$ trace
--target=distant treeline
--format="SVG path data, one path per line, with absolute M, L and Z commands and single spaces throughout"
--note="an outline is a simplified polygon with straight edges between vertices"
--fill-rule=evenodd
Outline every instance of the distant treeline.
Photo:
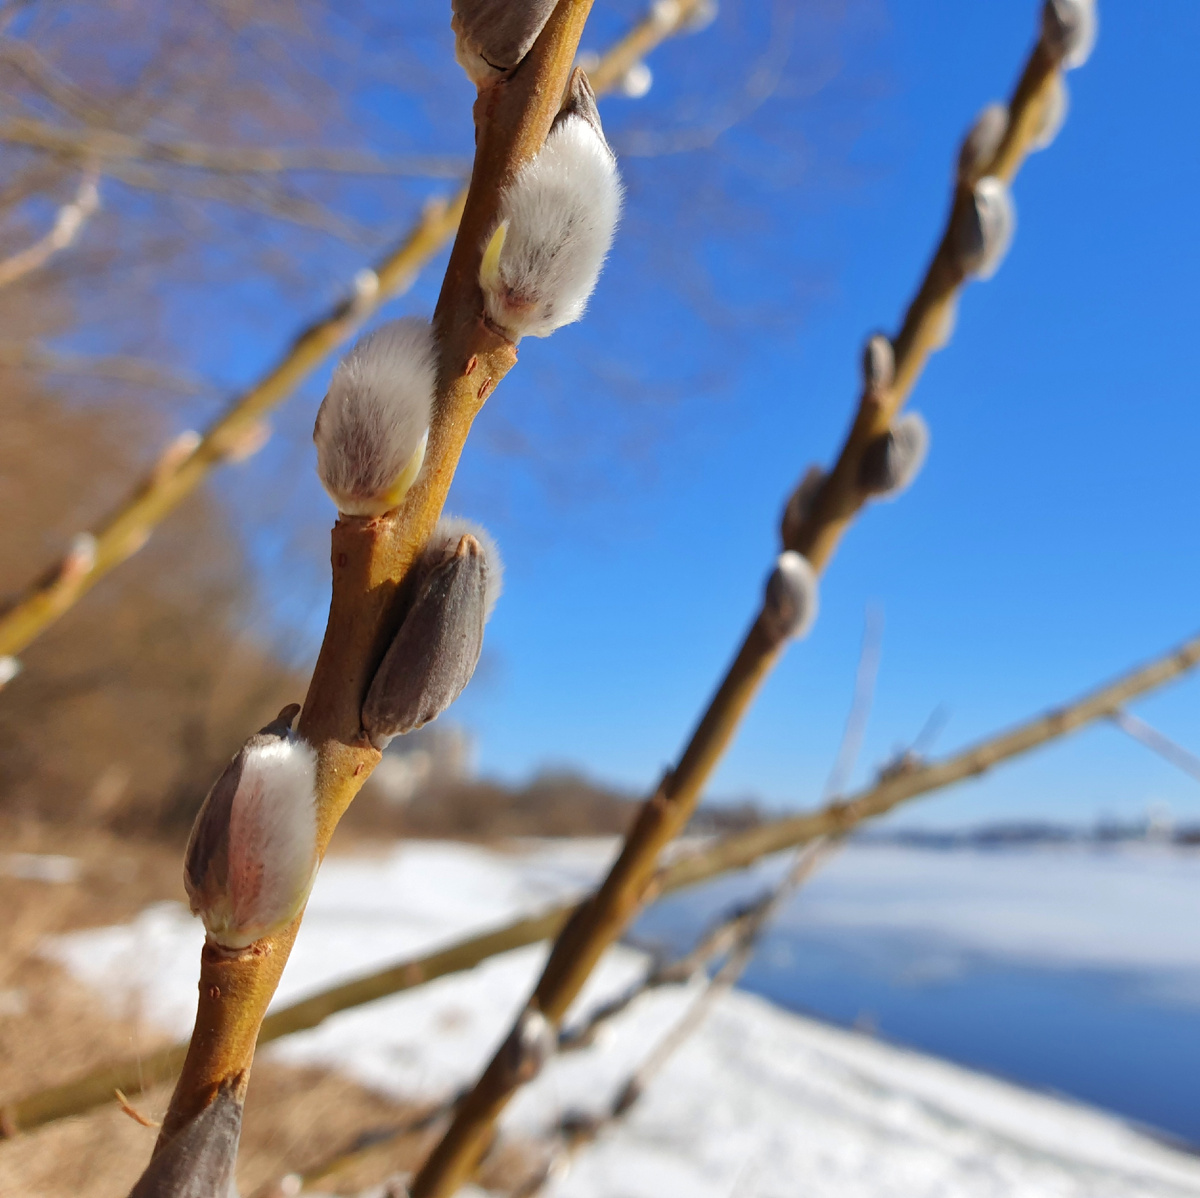
M 1044 844 L 1094 844 L 1099 845 L 1140 841 L 1186 845 L 1200 844 L 1200 823 L 1168 825 L 1144 819 L 1132 821 L 1101 820 L 1089 827 L 1038 821 L 1010 821 L 993 823 L 965 829 L 872 829 L 859 833 L 857 838 L 862 842 L 892 844 L 934 849 L 950 849 L 968 847 L 999 847 Z
M 618 835 L 625 833 L 641 800 L 570 771 L 541 773 L 528 784 L 513 787 L 487 780 L 465 780 L 427 785 L 402 805 L 390 801 L 367 784 L 343 820 L 355 833 L 368 835 L 491 840 L 524 836 L 548 836 L 552 837 Z M 703 805 L 688 828 L 695 833 L 717 833 L 748 828 L 763 822 L 763 812 L 752 802 Z

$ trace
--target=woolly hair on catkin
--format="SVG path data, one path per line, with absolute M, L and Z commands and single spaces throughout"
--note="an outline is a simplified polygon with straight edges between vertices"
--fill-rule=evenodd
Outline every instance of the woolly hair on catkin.
M 291 705 L 274 721 L 248 740 L 209 792 L 197 816 L 186 851 L 184 880 L 193 913 L 201 915 L 210 941 L 230 950 L 241 949 L 289 924 L 306 901 L 318 864 L 315 789 L 316 754 L 312 747 L 289 732 L 300 706 Z
M 777 644 L 806 635 L 815 621 L 818 611 L 818 578 L 809 561 L 796 551 L 786 550 L 778 556 L 774 569 L 767 581 L 760 620 L 772 641 Z
M 912 484 L 924 463 L 928 452 L 930 437 L 928 425 L 917 412 L 906 412 L 896 418 L 888 432 L 877 438 L 867 446 L 860 463 L 859 484 L 863 490 L 877 499 L 894 499 Z
M 375 517 L 397 507 L 421 470 L 436 382 L 436 347 L 430 323 L 417 317 L 388 322 L 361 339 L 336 367 L 326 396 L 319 409 L 314 430 L 319 477 L 342 514 Z
M 488 319 L 514 341 L 525 335 L 543 337 L 582 317 L 610 248 L 620 212 L 623 191 L 614 157 L 604 138 L 592 90 L 582 70 L 577 68 L 572 77 L 568 99 L 537 156 L 523 167 L 501 196 L 498 223 L 485 247 L 479 272 Z
M 888 389 L 894 380 L 895 374 L 895 352 L 891 341 L 885 334 L 877 333 L 869 338 L 864 347 L 861 364 L 862 368 L 863 389 L 866 394 L 877 394 Z
M 1097 7 L 1095 0 L 1045 0 L 1042 16 L 1042 39 L 1047 48 L 1060 59 L 1065 70 L 1076 69 L 1085 63 L 1093 50 L 1098 31 Z
M 486 87 L 517 66 L 527 54 L 555 7 L 556 0 L 452 0 L 453 15 L 451 25 L 455 35 L 455 58 L 478 88 Z
M 967 203 L 958 205 L 951 231 L 953 249 L 959 266 L 965 274 L 988 280 L 997 271 L 1012 241 L 1016 223 L 1015 207 L 1006 184 L 996 176 L 985 176 L 976 182 Z
M 501 589 L 502 567 L 494 542 L 481 528 L 454 518 L 445 518 L 438 524 L 416 567 L 417 590 L 406 614 L 373 679 L 361 712 L 362 725 L 375 747 L 382 749 L 392 738 L 414 730 L 435 719 L 456 699 L 472 677 L 482 650 L 484 626 Z

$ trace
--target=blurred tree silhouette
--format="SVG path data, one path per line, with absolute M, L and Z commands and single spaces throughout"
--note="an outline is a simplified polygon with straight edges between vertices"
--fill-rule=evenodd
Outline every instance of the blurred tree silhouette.
M 25 655 L 26 674 L 0 705 L 0 808 L 12 814 L 122 826 L 147 831 L 187 828 L 210 782 L 250 728 L 270 718 L 284 702 L 303 693 L 304 680 L 241 628 L 248 592 L 243 551 L 221 507 L 203 492 L 183 507 L 168 529 L 122 572 L 105 580 L 86 604 L 76 607 Z M 79 529 L 82 515 L 96 502 L 109 502 L 119 495 L 155 427 L 138 405 L 73 406 L 51 392 L 9 384 L 0 395 L 0 502 L 7 517 L 0 529 L 0 589 L 6 589 Z

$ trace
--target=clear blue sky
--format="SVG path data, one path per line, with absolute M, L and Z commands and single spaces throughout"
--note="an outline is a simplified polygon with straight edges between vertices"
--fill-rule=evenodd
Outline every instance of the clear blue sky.
M 710 353 L 702 327 L 654 289 L 638 290 L 648 237 L 673 235 L 655 193 L 655 158 L 631 164 L 630 238 L 618 246 L 587 323 L 521 346 L 521 363 L 489 403 L 465 457 L 450 507 L 490 525 L 507 556 L 507 590 L 491 622 L 481 672 L 452 714 L 476 731 L 483 771 L 517 780 L 547 765 L 568 765 L 636 791 L 649 787 L 678 751 L 744 630 L 774 552 L 780 503 L 808 462 L 830 460 L 852 412 L 863 335 L 896 326 L 944 221 L 951 163 L 963 131 L 985 102 L 1006 96 L 1034 36 L 1036 3 L 860 3 L 822 32 L 825 52 L 803 71 L 837 58 L 841 82 L 785 107 L 815 148 L 801 180 L 775 178 L 771 147 L 743 128 L 724 133 L 718 145 L 741 167 L 732 177 L 769 215 L 763 235 L 727 233 L 689 248 L 739 304 L 760 295 L 775 306 L 761 327 L 742 323 L 725 361 L 707 361 L 705 387 L 671 389 L 693 352 Z M 1200 7 L 1190 0 L 1107 2 L 1094 58 L 1070 77 L 1071 113 L 1055 146 L 1029 160 L 1015 184 L 1019 233 L 999 275 L 967 291 L 953 343 L 932 361 L 912 401 L 932 425 L 932 453 L 921 479 L 901 501 L 872 508 L 851 532 L 823 581 L 821 620 L 771 679 L 712 785 L 713 796 L 756 796 L 775 807 L 801 807 L 817 800 L 849 705 L 866 604 L 877 603 L 886 616 L 882 667 L 858 782 L 943 703 L 951 718 L 935 749 L 945 752 L 1083 690 L 1200 629 L 1200 414 L 1195 353 L 1200 244 L 1193 211 L 1200 184 L 1195 124 L 1200 108 Z M 1105 726 L 913 809 L 909 823 L 960 823 L 1011 816 L 1074 819 L 1137 814 L 1156 799 L 1200 820 L 1200 787 Z M 1138 704 L 1137 712 L 1200 751 L 1200 678 Z M 719 64 L 721 24 L 654 59 L 657 94 L 670 98 L 702 55 Z M 433 280 L 394 311 L 429 309 Z M 673 195 L 682 238 L 694 195 Z M 605 115 L 624 128 L 632 102 L 615 100 Z M 613 378 L 636 385 L 619 404 L 605 390 Z M 319 385 L 294 417 L 310 421 Z M 313 579 L 324 576 L 324 549 L 314 550 Z M 323 511 L 315 479 L 303 504 Z

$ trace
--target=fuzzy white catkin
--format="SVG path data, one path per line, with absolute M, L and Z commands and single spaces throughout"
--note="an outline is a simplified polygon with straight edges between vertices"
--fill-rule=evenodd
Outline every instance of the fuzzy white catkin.
M 241 949 L 289 924 L 306 900 L 317 868 L 317 830 L 315 796 L 316 751 L 302 739 L 260 733 L 249 740 L 206 798 L 189 841 L 185 882 L 193 912 L 200 915 L 211 940 L 228 949 Z
M 1059 56 L 1065 69 L 1077 69 L 1087 61 L 1094 47 L 1098 31 L 1098 22 L 1096 0 L 1046 0 L 1042 17 L 1042 39 L 1052 52 Z
M 436 348 L 431 325 L 421 318 L 406 318 L 385 324 L 361 339 L 336 367 L 313 429 L 320 479 L 341 513 L 372 518 L 397 507 L 420 471 L 431 414 L 436 378 Z
M 582 317 L 610 248 L 620 212 L 622 188 L 614 158 L 599 129 L 597 116 L 591 119 L 581 111 L 566 111 L 558 118 L 539 154 L 521 170 L 501 198 L 498 226 L 485 250 L 479 278 L 489 319 L 515 341 L 526 335 L 542 337 Z M 583 81 L 591 107 L 590 87 Z
M 888 432 L 868 446 L 862 460 L 859 479 L 864 489 L 876 499 L 889 500 L 896 498 L 911 485 L 919 473 L 927 457 L 930 441 L 928 424 L 919 413 L 910 411 L 897 416 Z
M 819 604 L 817 575 L 806 558 L 794 551 L 786 550 L 777 557 L 775 567 L 766 584 L 763 605 L 763 626 L 775 642 L 801 638 L 809 632 L 817 617 Z
M 999 268 L 1011 244 L 1016 224 L 1016 211 L 1008 188 L 1002 180 L 994 176 L 985 176 L 975 183 L 970 202 L 958 209 L 953 230 L 954 247 L 963 271 L 982 280 L 990 279 Z

